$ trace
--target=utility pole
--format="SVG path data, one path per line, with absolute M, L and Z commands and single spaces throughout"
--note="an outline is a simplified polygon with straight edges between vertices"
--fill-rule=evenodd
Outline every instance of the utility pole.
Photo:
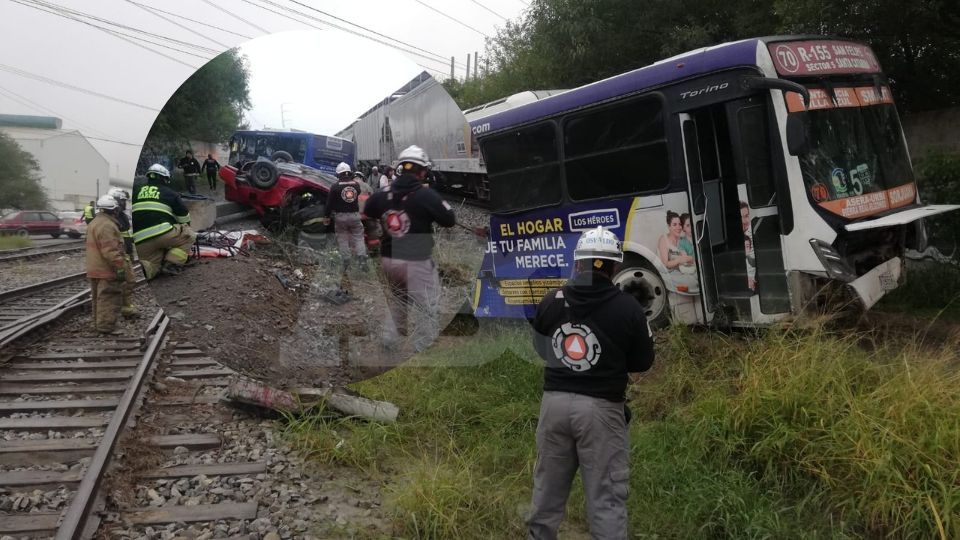
M 455 72 L 455 57 L 451 55 L 450 68 L 450 80 L 454 82 Z
M 291 104 L 289 103 L 282 103 L 281 106 L 281 123 L 283 128 L 286 129 L 287 127 L 287 123 L 286 112 L 285 106 Z
M 478 71 L 478 67 L 479 63 L 478 58 L 478 53 L 476 50 L 474 53 L 474 71 L 473 75 L 474 79 L 477 79 Z
M 465 82 L 469 81 L 470 75 L 470 67 L 471 57 L 469 53 L 468 53 L 467 57 L 466 68 Z

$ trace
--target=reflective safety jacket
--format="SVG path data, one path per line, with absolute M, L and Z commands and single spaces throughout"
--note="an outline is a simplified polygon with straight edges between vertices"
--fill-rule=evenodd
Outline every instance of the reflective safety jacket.
M 86 271 L 88 278 L 116 280 L 117 270 L 124 267 L 124 256 L 123 243 L 117 221 L 107 213 L 101 212 L 88 225 L 86 233 Z
M 134 185 L 132 211 L 133 219 L 133 239 L 135 244 L 139 244 L 145 241 L 169 232 L 177 224 L 190 224 L 190 216 L 178 193 L 167 186 L 160 183 L 149 182 Z
M 83 210 L 83 218 L 88 225 L 91 222 L 95 216 L 95 208 L 91 205 L 86 205 Z

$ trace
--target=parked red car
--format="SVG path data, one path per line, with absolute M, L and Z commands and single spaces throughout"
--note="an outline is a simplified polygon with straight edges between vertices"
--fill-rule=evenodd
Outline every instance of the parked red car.
M 0 219 L 0 234 L 13 234 L 24 236 L 31 234 L 49 234 L 54 238 L 58 238 L 63 232 L 61 218 L 49 211 L 25 210 L 8 213 Z
M 300 203 L 302 195 L 309 192 L 324 203 L 331 187 L 337 181 L 334 176 L 302 164 L 261 159 L 241 164 L 240 169 L 231 165 L 221 167 L 219 174 L 225 185 L 225 200 L 249 206 L 256 210 L 265 226 L 269 228 L 281 229 L 290 224 L 293 214 L 300 209 Z M 380 244 L 376 232 L 376 223 L 360 214 L 364 221 L 367 246 L 374 246 Z M 359 199 L 361 210 L 372 192 L 368 185 L 361 182 L 361 194 Z

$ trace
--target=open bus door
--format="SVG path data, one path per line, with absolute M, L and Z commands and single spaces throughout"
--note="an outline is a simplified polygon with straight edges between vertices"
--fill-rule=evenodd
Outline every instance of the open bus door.
M 701 293 L 700 297 L 704 312 L 704 322 L 711 322 L 717 304 L 717 286 L 710 238 L 709 213 L 718 212 L 719 208 L 710 208 L 708 193 L 710 186 L 705 186 L 702 172 L 696 122 L 689 114 L 679 113 L 684 153 L 684 162 L 688 184 L 688 193 L 693 229 L 694 242 Z

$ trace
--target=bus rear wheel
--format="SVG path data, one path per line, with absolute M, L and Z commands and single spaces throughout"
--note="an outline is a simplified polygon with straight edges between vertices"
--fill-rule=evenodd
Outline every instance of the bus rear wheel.
M 652 328 L 661 328 L 667 326 L 670 321 L 670 314 L 668 292 L 663 280 L 657 271 L 652 268 L 650 264 L 645 261 L 641 261 L 635 258 L 626 258 L 622 267 L 614 276 L 613 281 L 617 287 L 638 297 L 646 312 L 649 323 Z

